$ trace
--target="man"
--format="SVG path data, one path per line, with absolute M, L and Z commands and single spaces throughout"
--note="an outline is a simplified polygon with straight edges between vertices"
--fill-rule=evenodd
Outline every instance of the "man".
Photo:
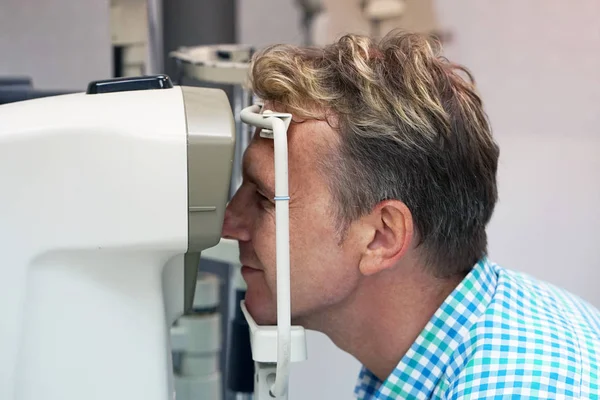
M 420 35 L 393 32 L 379 42 L 351 34 L 324 48 L 305 48 L 282 45 L 269 47 L 256 55 L 251 68 L 252 89 L 265 103 L 265 109 L 292 113 L 295 117 L 289 129 L 289 167 L 292 312 L 294 323 L 327 334 L 337 346 L 353 355 L 364 365 L 355 392 L 360 399 L 553 398 L 599 398 L 600 312 L 574 296 L 545 283 L 498 266 L 487 258 L 486 228 L 497 200 L 496 172 L 499 153 L 480 100 L 466 70 L 440 57 L 438 47 Z M 244 158 L 244 182 L 227 208 L 222 235 L 239 241 L 243 275 L 248 285 L 246 305 L 258 323 L 273 324 L 276 320 L 276 286 L 273 142 L 256 134 Z

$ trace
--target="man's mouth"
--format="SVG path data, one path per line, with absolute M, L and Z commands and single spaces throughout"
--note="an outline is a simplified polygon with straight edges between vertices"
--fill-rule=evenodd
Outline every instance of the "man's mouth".
M 243 276 L 251 275 L 262 272 L 262 270 L 251 267 L 252 266 L 243 265 L 241 269 L 241 272 Z

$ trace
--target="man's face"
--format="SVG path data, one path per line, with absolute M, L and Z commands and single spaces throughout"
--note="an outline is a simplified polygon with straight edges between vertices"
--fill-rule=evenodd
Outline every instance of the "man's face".
M 360 254 L 350 235 L 340 245 L 336 224 L 336 208 L 328 187 L 329 183 L 318 162 L 335 150 L 336 133 L 324 121 L 307 121 L 300 123 L 292 122 L 288 131 L 290 250 L 291 297 L 292 315 L 295 321 L 302 320 L 340 302 L 350 294 L 357 285 L 360 273 L 357 266 Z M 243 276 L 247 284 L 246 306 L 258 324 L 276 324 L 276 239 L 274 189 L 274 140 L 261 138 L 257 131 L 244 156 L 244 182 L 226 209 L 223 231 L 223 237 L 239 240 L 240 256 Z

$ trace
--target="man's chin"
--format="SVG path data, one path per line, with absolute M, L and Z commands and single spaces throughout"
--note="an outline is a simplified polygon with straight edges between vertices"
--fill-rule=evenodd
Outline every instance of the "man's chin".
M 276 305 L 275 307 L 267 301 L 262 301 L 254 296 L 248 292 L 245 299 L 245 304 L 248 311 L 254 320 L 258 325 L 276 325 Z
M 254 320 L 259 325 L 277 325 L 276 309 L 276 305 L 271 305 L 270 303 L 254 301 L 252 297 L 247 294 L 245 301 L 246 308 Z M 303 326 L 308 321 L 301 315 L 296 316 L 293 312 L 291 324 Z

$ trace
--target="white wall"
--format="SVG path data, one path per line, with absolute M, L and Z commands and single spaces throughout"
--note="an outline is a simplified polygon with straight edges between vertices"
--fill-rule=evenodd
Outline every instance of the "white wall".
M 451 31 L 453 42 L 445 47 L 450 60 L 465 64 L 476 77 L 501 150 L 499 173 L 500 201 L 489 229 L 491 257 L 506 267 L 527 272 L 568 289 L 600 308 L 600 138 L 600 2 L 593 0 L 570 2 L 555 0 L 508 0 L 493 2 L 435 0 L 440 29 Z M 350 356 L 336 349 L 325 336 L 310 331 L 308 339 L 309 361 L 293 366 L 290 385 L 290 400 L 307 399 L 351 398 L 359 363 Z M 283 29 L 273 23 L 260 23 L 258 13 L 250 17 L 242 14 L 241 19 L 252 18 L 251 27 L 247 20 L 241 33 L 246 43 L 256 39 L 258 44 L 278 42 L 297 38 L 294 28 L 295 19 L 281 15 L 287 22 Z M 253 10 L 267 0 L 251 0 Z M 358 24 L 357 30 L 364 29 L 364 25 Z
M 599 256 L 600 242 L 600 159 L 596 156 L 600 151 L 600 56 L 600 3 L 595 0 L 581 0 L 575 3 L 556 0 L 481 2 L 471 0 L 458 6 L 442 1 L 437 2 L 441 23 L 454 33 L 454 42 L 445 48 L 450 58 L 469 67 L 477 80 L 497 138 L 501 147 L 499 185 L 500 202 L 489 228 L 491 257 L 506 267 L 524 271 L 564 287 L 600 307 L 600 260 Z
M 34 85 L 37 89 L 76 90 L 85 89 L 88 81 L 111 77 L 111 49 L 109 19 L 109 0 L 0 0 L 0 76 L 18 75 L 32 77 Z
M 294 0 L 237 0 L 237 32 L 238 42 L 255 46 L 260 47 L 275 43 L 283 43 L 298 44 L 302 43 L 302 31 L 300 27 L 301 19 L 301 13 Z
M 498 136 L 501 148 L 501 161 L 499 179 L 500 202 L 489 228 L 491 258 L 504 266 L 529 273 L 567 289 L 581 296 L 595 305 L 600 307 L 600 261 L 599 257 L 600 199 L 600 134 L 594 131 L 587 135 L 583 132 L 547 133 L 514 130 Z

